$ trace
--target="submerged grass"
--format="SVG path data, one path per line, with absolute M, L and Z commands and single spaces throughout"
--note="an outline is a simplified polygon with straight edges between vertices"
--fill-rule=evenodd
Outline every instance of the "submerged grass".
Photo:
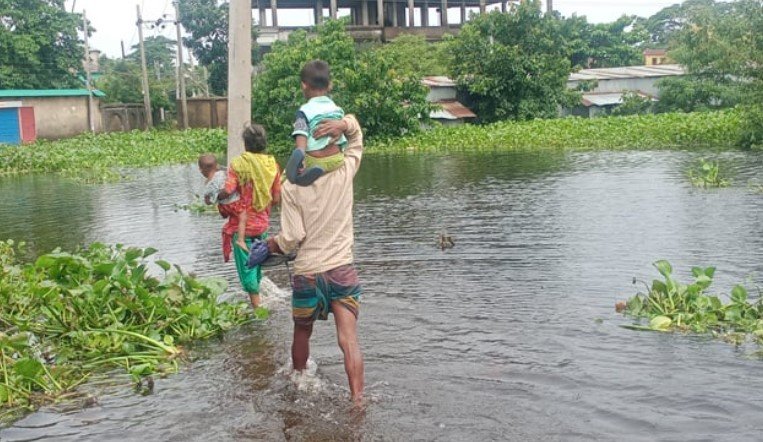
M 750 300 L 746 289 L 741 285 L 735 285 L 726 303 L 718 296 L 706 293 L 712 283 L 716 268 L 712 267 L 705 268 L 695 267 L 691 270 L 695 280 L 689 284 L 682 284 L 673 275 L 672 266 L 666 261 L 662 260 L 654 263 L 655 267 L 662 276 L 663 280 L 654 280 L 650 286 L 645 284 L 648 292 L 636 294 L 625 303 L 618 303 L 617 308 L 633 318 L 649 320 L 647 325 L 636 324 L 625 327 L 638 330 L 675 331 L 710 334 L 739 345 L 750 339 L 763 345 L 763 299 Z
M 483 126 L 468 125 L 444 127 L 398 139 L 373 143 L 369 150 L 394 153 L 423 152 L 514 151 L 552 149 L 561 150 L 695 149 L 700 148 L 732 148 L 738 139 L 741 128 L 742 115 L 740 110 L 728 110 L 719 112 L 640 115 L 589 119 L 569 118 L 520 122 L 501 122 Z
M 20 263 L 17 257 L 18 247 L 9 241 L 0 243 L 0 412 L 29 409 L 69 394 L 93 373 L 112 368 L 122 368 L 137 381 L 153 373 L 174 371 L 183 355 L 181 344 L 213 336 L 252 319 L 246 304 L 219 304 L 216 299 L 226 288 L 225 281 L 218 278 L 200 279 L 186 273 L 180 268 L 161 260 L 155 262 L 162 270 L 160 278 L 149 275 L 148 259 L 156 250 L 97 244 L 72 253 L 57 251 L 39 257 L 34 262 Z M 265 318 L 268 312 L 259 310 L 256 317 Z

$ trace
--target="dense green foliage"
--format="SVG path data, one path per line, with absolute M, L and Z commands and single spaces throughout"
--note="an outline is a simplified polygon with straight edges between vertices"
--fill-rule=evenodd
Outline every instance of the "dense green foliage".
M 726 148 L 733 146 L 740 133 L 743 113 L 734 110 L 709 113 L 644 115 L 590 119 L 572 118 L 540 120 L 521 122 L 500 122 L 484 126 L 468 126 L 442 127 L 434 130 L 370 146 L 369 151 L 396 152 L 452 152 L 563 149 L 585 150 L 590 149 L 694 149 L 703 147 Z
M 167 372 L 175 369 L 183 351 L 178 345 L 218 334 L 248 320 L 248 306 L 218 303 L 217 298 L 227 287 L 222 279 L 198 279 L 164 261 L 154 261 L 161 276 L 152 276 L 147 259 L 157 250 L 95 244 L 70 254 L 56 250 L 29 263 L 19 262 L 13 242 L 0 242 L 0 408 L 27 407 L 53 399 L 73 389 L 98 370 L 122 367 L 136 379 L 158 371 Z M 264 318 L 268 312 L 260 311 L 259 316 Z
M 135 131 L 127 133 L 118 132 L 95 135 L 87 134 L 68 139 L 56 141 L 40 141 L 32 145 L 0 147 L 0 174 L 44 172 L 63 172 L 70 176 L 98 181 L 101 174 L 105 174 L 106 179 L 110 178 L 109 173 L 113 167 L 141 167 L 197 161 L 198 155 L 208 152 L 224 152 L 226 147 L 225 131 L 217 129 L 194 129 L 186 131 L 153 131 L 147 132 Z
M 627 328 L 661 331 L 669 330 L 702 333 L 712 333 L 737 344 L 742 343 L 748 335 L 752 335 L 759 343 L 763 343 L 763 297 L 753 302 L 748 299 L 748 294 L 743 286 L 737 285 L 732 289 L 728 303 L 724 303 L 721 298 L 707 293 L 715 273 L 715 267 L 702 268 L 696 267 L 692 268 L 693 282 L 685 285 L 674 278 L 672 266 L 665 260 L 655 262 L 654 265 L 662 276 L 664 280 L 655 280 L 648 286 L 646 294 L 638 294 L 627 301 L 625 313 L 636 318 L 649 318 L 649 326 L 634 325 Z
M 81 72 L 83 50 L 77 33 L 83 27 L 81 15 L 67 12 L 64 6 L 64 0 L 0 0 L 0 89 L 44 89 L 82 87 L 73 73 Z
M 514 12 L 510 14 L 495 12 L 479 16 L 473 16 L 471 21 L 464 25 L 459 35 L 449 42 L 449 50 L 452 57 L 452 73 L 460 86 L 466 90 L 472 98 L 470 103 L 482 121 L 489 122 L 510 119 L 550 118 L 557 116 L 559 107 L 577 102 L 578 98 L 567 90 L 566 83 L 571 67 L 562 37 L 556 30 L 558 21 L 551 16 L 542 14 L 539 0 L 521 2 Z
M 190 37 L 183 38 L 184 46 L 190 49 L 198 61 L 209 69 L 209 84 L 212 93 L 219 95 L 226 95 L 228 80 L 228 14 L 228 3 L 215 0 L 179 0 L 181 11 L 181 23 L 186 32 L 190 33 Z M 256 44 L 252 46 L 252 58 L 254 64 L 257 60 L 259 52 Z M 256 28 L 252 26 L 252 41 L 256 42 Z
M 645 97 L 635 92 L 630 91 L 623 93 L 622 103 L 612 110 L 611 115 L 619 116 L 630 115 L 644 114 L 652 112 L 654 104 L 650 97 Z
M 420 83 L 417 77 L 395 70 L 394 60 L 388 59 L 376 51 L 359 51 L 346 31 L 344 21 L 329 21 L 317 28 L 317 34 L 313 39 L 303 30 L 292 32 L 287 42 L 276 42 L 263 61 L 263 70 L 255 78 L 252 95 L 253 119 L 266 127 L 272 141 L 288 140 L 296 112 L 305 101 L 300 86 L 299 74 L 303 65 L 310 60 L 320 59 L 329 63 L 332 70 L 333 91 L 331 98 L 348 113 L 356 114 L 364 128 L 366 137 L 396 136 L 402 133 L 418 131 L 420 116 L 428 117 L 430 108 L 426 100 L 427 89 Z

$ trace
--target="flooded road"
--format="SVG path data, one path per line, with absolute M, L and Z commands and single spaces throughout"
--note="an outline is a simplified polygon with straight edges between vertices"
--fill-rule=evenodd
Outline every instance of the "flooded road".
M 634 294 L 633 277 L 650 281 L 658 273 L 649 265 L 658 258 L 671 261 L 680 278 L 688 278 L 691 266 L 718 266 L 713 292 L 728 293 L 733 284 L 744 281 L 749 289 L 763 286 L 763 194 L 748 184 L 763 184 L 763 153 L 708 154 L 728 168 L 733 186 L 718 190 L 693 189 L 685 172 L 701 155 L 679 152 L 603 152 L 599 153 L 367 157 L 356 182 L 356 257 L 365 288 L 360 325 L 370 403 L 363 416 L 348 411 L 346 380 L 331 321 L 317 325 L 312 350 L 318 371 L 296 383 L 288 375 L 290 326 L 287 293 L 272 285 L 268 291 L 273 316 L 267 323 L 249 326 L 194 348 L 195 359 L 175 375 L 157 380 L 154 395 L 138 396 L 125 384 L 94 384 L 86 387 L 99 401 L 89 408 L 47 407 L 0 431 L 1 441 L 290 440 L 760 440 L 763 429 L 763 359 L 752 354 L 755 348 L 739 348 L 704 337 L 635 332 L 619 327 L 632 322 L 614 313 L 614 302 Z M 238 290 L 233 265 L 222 263 L 219 241 L 220 218 L 176 211 L 175 205 L 189 203 L 202 182 L 194 166 L 135 171 L 135 181 L 89 187 L 50 177 L 21 177 L 0 179 L 0 237 L 28 241 L 31 254 L 97 241 L 156 247 L 161 257 L 204 276 L 223 275 Z M 436 245 L 437 234 L 445 231 L 454 237 L 456 247 L 442 252 Z M 289 288 L 284 269 L 267 272 L 280 287 Z

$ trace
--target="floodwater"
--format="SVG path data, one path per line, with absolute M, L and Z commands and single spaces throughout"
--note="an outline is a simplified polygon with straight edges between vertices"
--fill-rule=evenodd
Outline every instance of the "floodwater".
M 733 180 L 732 188 L 717 190 L 692 189 L 684 172 L 701 154 L 680 152 L 603 152 L 541 155 L 367 157 L 356 181 L 357 262 L 365 288 L 359 329 L 366 360 L 368 406 L 362 414 L 348 408 L 346 380 L 331 321 L 317 325 L 313 341 L 314 373 L 295 381 L 288 374 L 289 314 L 286 293 L 269 285 L 269 301 L 275 314 L 267 323 L 249 326 L 195 347 L 193 360 L 179 373 L 157 381 L 153 395 L 139 397 L 125 383 L 94 383 L 86 388 L 98 401 L 85 408 L 72 403 L 43 408 L 0 431 L 2 441 L 291 440 L 760 440 L 763 429 L 763 358 L 754 356 L 755 347 L 738 348 L 709 338 L 633 331 L 619 327 L 631 322 L 614 312 L 614 303 L 635 293 L 632 278 L 651 280 L 657 273 L 649 264 L 658 259 L 668 259 L 685 279 L 691 266 L 717 265 L 715 291 L 728 293 L 734 283 L 745 282 L 750 290 L 763 285 L 763 194 L 749 184 L 763 184 L 763 153 L 704 153 L 722 160 Z M 197 172 L 191 166 L 135 171 L 136 181 L 89 187 L 48 177 L 21 177 L 0 179 L 0 236 L 29 241 L 32 254 L 94 241 L 157 247 L 160 257 L 192 269 L 200 275 L 225 275 L 236 288 L 233 267 L 220 260 L 219 218 L 175 211 L 174 205 L 188 203 L 201 184 Z M 436 236 L 443 230 L 454 236 L 455 248 L 443 251 L 436 247 Z M 268 272 L 281 287 L 289 287 L 284 269 Z

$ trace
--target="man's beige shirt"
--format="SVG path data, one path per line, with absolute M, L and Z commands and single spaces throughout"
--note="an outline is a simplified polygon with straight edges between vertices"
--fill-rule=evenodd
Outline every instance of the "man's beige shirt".
M 281 215 L 281 231 L 275 239 L 278 245 L 286 254 L 296 249 L 295 274 L 304 275 L 324 272 L 353 262 L 354 231 L 353 226 L 353 179 L 360 166 L 363 149 L 363 138 L 359 123 L 353 116 L 346 116 L 348 145 L 345 151 L 344 164 L 338 169 L 322 176 L 309 186 L 299 186 L 286 181 L 282 188 Z

